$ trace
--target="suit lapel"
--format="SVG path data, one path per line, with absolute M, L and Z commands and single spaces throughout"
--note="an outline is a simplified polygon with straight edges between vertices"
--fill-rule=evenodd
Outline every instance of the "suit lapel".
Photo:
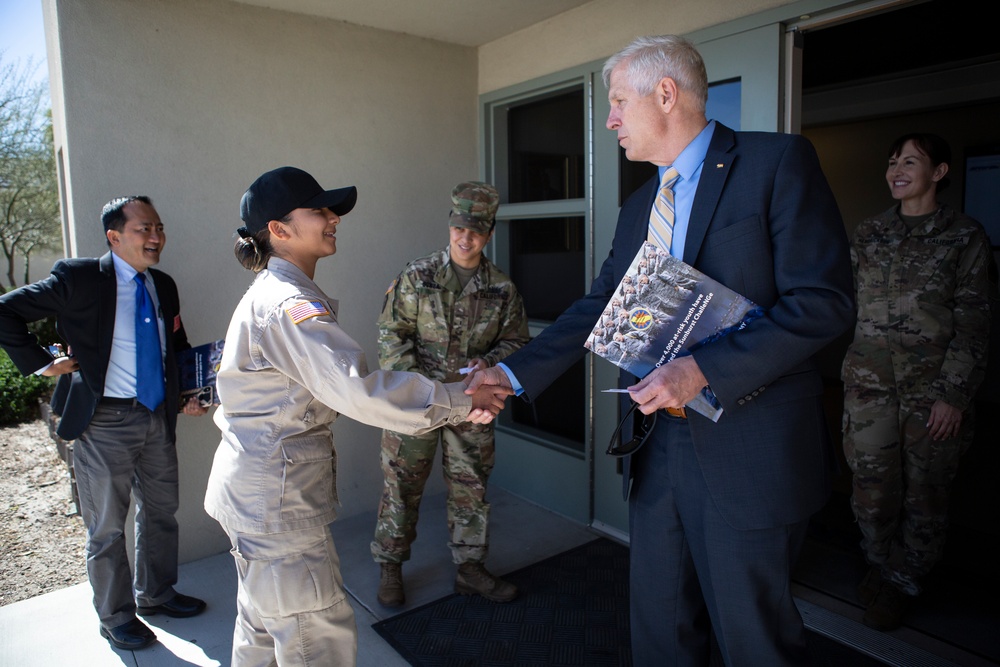
M 110 359 L 112 349 L 117 300 L 117 278 L 110 251 L 99 259 L 98 301 L 98 319 L 99 351 L 101 359 Z
M 619 281 L 624 275 L 641 246 L 648 239 L 649 218 L 655 197 L 657 193 L 658 178 L 655 176 L 642 186 L 640 192 L 645 196 L 640 196 L 636 199 L 643 204 L 633 213 L 633 223 L 628 240 L 629 251 L 626 257 L 618 258 L 620 270 L 614 278 Z
M 705 158 L 687 229 L 683 260 L 687 263 L 693 265 L 700 251 L 732 166 L 735 155 L 731 152 L 735 143 L 735 136 L 731 129 L 721 124 L 717 124 Z

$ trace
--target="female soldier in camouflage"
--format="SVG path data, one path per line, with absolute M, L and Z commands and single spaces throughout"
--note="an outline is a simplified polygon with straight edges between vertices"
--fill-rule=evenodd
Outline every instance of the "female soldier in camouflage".
M 460 378 L 460 369 L 479 369 L 494 365 L 529 341 L 524 304 L 512 280 L 482 254 L 492 235 L 500 196 L 492 185 L 477 181 L 462 182 L 452 190 L 448 247 L 411 262 L 389 287 L 379 320 L 379 358 L 383 369 L 418 372 L 445 383 Z M 416 437 L 387 430 L 383 432 L 381 462 L 385 481 L 371 551 L 381 570 L 377 598 L 383 606 L 396 607 L 405 603 L 401 564 L 410 558 L 410 546 L 415 538 L 419 507 L 439 441 L 448 495 L 446 503 L 452 558 L 457 567 L 455 591 L 462 594 L 478 594 L 498 603 L 515 599 L 517 587 L 491 574 L 483 565 L 488 553 L 489 504 L 484 497 L 495 458 L 493 425 L 447 424 L 436 431 Z
M 972 399 L 984 375 L 990 317 L 988 269 L 992 261 L 989 238 L 978 222 L 937 201 L 936 194 L 943 186 L 949 168 L 950 148 L 939 136 L 912 133 L 896 140 L 891 146 L 886 177 L 895 206 L 857 226 L 851 250 L 857 294 L 858 314 L 854 338 L 842 367 L 845 387 L 844 450 L 853 475 L 852 506 L 862 533 L 862 546 L 870 567 L 857 592 L 867 608 L 863 623 L 883 631 L 898 627 L 909 603 L 920 591 L 920 581 L 941 557 L 946 527 L 949 488 L 957 470 L 962 444 L 971 441 L 966 430 Z

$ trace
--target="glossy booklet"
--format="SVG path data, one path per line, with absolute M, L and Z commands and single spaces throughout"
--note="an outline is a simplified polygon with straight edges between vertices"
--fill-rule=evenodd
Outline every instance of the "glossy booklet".
M 203 407 L 209 407 L 220 402 L 216 390 L 216 376 L 221 361 L 224 345 L 224 338 L 179 352 L 176 356 L 178 366 L 181 395 L 180 404 L 182 408 L 191 395 L 196 395 Z
M 584 345 L 590 350 L 639 378 L 644 377 L 655 368 L 743 328 L 764 311 L 753 302 L 650 243 L 644 242 Z M 717 422 L 724 409 L 707 387 L 686 406 Z

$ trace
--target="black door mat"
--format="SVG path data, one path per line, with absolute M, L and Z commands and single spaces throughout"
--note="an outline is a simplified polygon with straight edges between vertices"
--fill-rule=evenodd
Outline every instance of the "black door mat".
M 372 626 L 409 664 L 421 667 L 532 666 L 606 666 L 625 667 L 631 664 L 628 600 L 628 548 L 602 537 L 503 577 L 519 587 L 519 598 L 507 604 L 492 603 L 479 596 L 452 595 L 376 623 Z M 822 665 L 865 667 L 883 664 L 823 636 L 809 632 L 809 648 Z M 711 665 L 723 665 L 717 652 L 713 653 Z
M 595 665 L 626 665 L 630 663 L 628 610 L 628 548 L 602 538 L 557 555 L 503 577 L 518 586 L 520 596 L 511 603 L 497 604 L 478 596 L 452 595 L 374 624 L 373 628 L 412 665 L 456 667 L 462 665 Z

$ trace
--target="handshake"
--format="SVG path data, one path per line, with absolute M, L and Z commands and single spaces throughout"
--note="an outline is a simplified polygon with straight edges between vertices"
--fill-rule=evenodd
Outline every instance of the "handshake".
M 505 372 L 499 367 L 486 367 L 486 363 L 479 359 L 470 361 L 469 370 L 462 369 L 467 375 L 464 381 L 466 385 L 465 394 L 472 396 L 472 408 L 467 418 L 469 422 L 479 424 L 488 424 L 496 417 L 503 408 L 506 398 L 514 393 L 509 379 Z

